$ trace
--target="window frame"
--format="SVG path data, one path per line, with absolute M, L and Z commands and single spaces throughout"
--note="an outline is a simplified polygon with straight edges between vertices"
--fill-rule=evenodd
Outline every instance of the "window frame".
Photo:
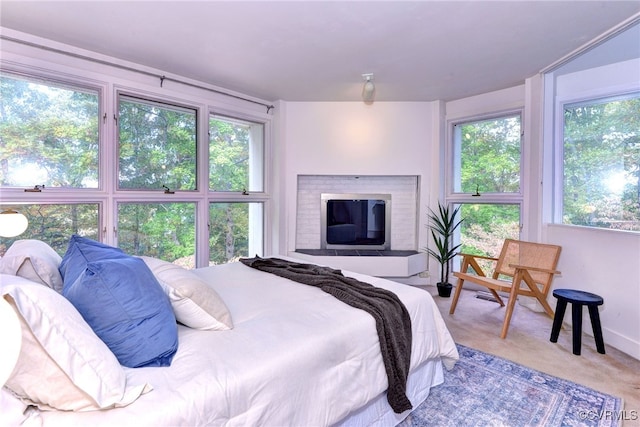
M 105 214 L 104 207 L 106 203 L 104 199 L 92 197 L 88 198 L 76 197 L 71 199 L 64 195 L 55 194 L 40 197 L 35 200 L 32 198 L 29 200 L 25 199 L 18 202 L 7 201 L 3 196 L 0 206 L 8 206 L 20 211 L 20 207 L 26 205 L 54 206 L 59 205 L 96 205 L 98 210 L 96 215 L 97 219 L 97 234 L 99 239 L 102 239 L 105 231 L 103 228 Z M 11 238 L 0 237 L 3 243 L 7 242 L 11 243 L 17 240 L 24 239 L 30 237 L 26 237 L 22 234 Z M 0 252 L 0 256 L 4 255 Z
M 98 173 L 97 180 L 98 184 L 96 188 L 70 187 L 46 187 L 48 193 L 64 193 L 80 191 L 88 195 L 95 194 L 102 194 L 104 190 L 103 184 L 105 176 L 105 170 L 102 165 L 105 160 L 106 133 L 106 117 L 107 106 L 105 102 L 105 95 L 108 91 L 108 86 L 105 82 L 93 81 L 82 78 L 70 78 L 66 76 L 61 76 L 54 72 L 44 73 L 40 70 L 33 72 L 28 68 L 13 66 L 6 66 L 0 62 L 0 78 L 4 76 L 15 79 L 19 79 L 43 85 L 49 85 L 62 89 L 89 92 L 95 92 L 98 98 L 98 156 L 97 161 Z M 0 187 L 3 198 L 5 194 L 21 196 L 25 191 L 25 187 Z M 35 181 L 33 186 L 43 184 Z
M 256 120 L 243 115 L 222 113 L 210 110 L 208 115 L 207 126 L 207 147 L 210 148 L 211 136 L 209 132 L 210 126 L 210 120 L 215 119 L 242 124 L 252 123 L 256 125 L 262 125 L 262 140 L 260 150 L 262 165 L 259 172 L 260 174 L 261 188 L 263 189 L 256 191 L 257 190 L 246 189 L 246 191 L 240 191 L 241 194 L 246 195 L 245 193 L 263 194 L 266 193 L 267 171 L 266 165 L 267 159 L 267 147 L 266 143 L 267 123 L 262 120 Z M 220 191 L 210 188 L 209 170 L 210 166 L 208 162 L 210 154 L 209 149 L 207 152 L 207 176 L 206 187 L 209 193 L 237 193 L 237 191 Z M 251 181 L 247 184 L 251 187 Z M 251 178 L 251 172 L 248 177 Z
M 590 105 L 603 103 L 632 98 L 640 98 L 640 86 L 635 88 L 617 89 L 600 89 L 579 94 L 576 96 L 560 96 L 556 97 L 554 106 L 553 146 L 552 150 L 553 160 L 553 174 L 552 209 L 551 221 L 554 225 L 572 227 L 582 227 L 594 230 L 608 231 L 613 232 L 623 232 L 640 234 L 640 231 L 627 230 L 623 230 L 585 225 L 563 223 L 564 209 L 564 114 L 566 106 L 574 105 Z
M 449 206 L 482 204 L 489 205 L 518 205 L 520 214 L 519 223 L 519 235 L 524 236 L 526 229 L 526 211 L 528 204 L 525 198 L 528 174 L 525 170 L 525 166 L 527 158 L 525 127 L 525 114 L 524 107 L 519 107 L 466 116 L 462 116 L 447 120 L 447 128 L 444 159 L 444 203 Z M 520 158 L 519 171 L 520 179 L 518 192 L 502 193 L 490 192 L 486 193 L 480 192 L 480 196 L 469 193 L 456 192 L 454 180 L 457 179 L 456 174 L 455 158 L 456 154 L 455 141 L 456 134 L 455 127 L 459 125 L 494 119 L 506 118 L 520 116 Z M 454 239 L 454 244 L 460 243 L 460 231 L 458 229 Z M 458 267 L 454 262 L 454 270 Z
M 502 202 L 512 204 L 516 202 L 521 203 L 524 201 L 525 188 L 527 184 L 527 177 L 524 169 L 525 161 L 525 119 L 524 108 L 504 110 L 480 115 L 458 117 L 447 121 L 447 132 L 445 148 L 445 201 L 448 203 L 466 203 L 475 204 L 484 202 L 489 203 L 498 203 Z M 455 126 L 463 124 L 494 119 L 511 117 L 516 115 L 520 117 L 520 183 L 518 192 L 504 193 L 484 193 L 480 192 L 481 196 L 475 196 L 471 193 L 456 192 L 454 182 L 456 178 L 456 168 L 454 165 L 456 152 L 454 148 Z
M 206 192 L 206 199 L 202 201 L 201 208 L 205 213 L 201 220 L 207 225 L 198 231 L 197 245 L 206 246 L 206 251 L 200 250 L 198 254 L 200 265 L 209 265 L 209 204 L 214 203 L 230 203 L 239 202 L 252 203 L 262 203 L 262 253 L 267 253 L 272 245 L 273 237 L 272 228 L 268 226 L 272 221 L 273 204 L 271 183 L 272 167 L 272 127 L 272 121 L 269 115 L 263 115 L 213 106 L 209 107 L 204 113 L 207 119 L 202 121 L 202 126 L 206 133 L 207 144 L 200 144 L 201 154 L 201 159 L 204 163 L 202 176 L 204 180 L 202 184 L 202 191 Z M 263 125 L 262 158 L 263 156 L 262 177 L 262 191 L 217 192 L 209 188 L 209 117 L 224 117 L 230 120 L 237 120 L 247 122 L 259 123 Z
M 114 104 L 115 134 L 114 140 L 116 153 L 115 154 L 115 174 L 113 184 L 116 193 L 136 191 L 140 192 L 155 191 L 164 191 L 162 188 L 150 189 L 121 188 L 119 180 L 120 164 L 120 103 L 123 98 L 129 102 L 136 102 L 177 111 L 192 112 L 195 114 L 195 141 L 194 154 L 196 158 L 195 171 L 195 188 L 191 190 L 178 190 L 182 192 L 198 192 L 201 184 L 199 177 L 200 154 L 198 148 L 203 141 L 201 133 L 197 130 L 200 128 L 200 106 L 196 106 L 170 100 L 161 100 L 154 96 L 134 94 L 125 90 L 117 90 L 115 94 Z M 169 187 L 171 191 L 179 191 L 174 188 Z
M 267 220 L 266 222 L 268 200 L 263 201 L 242 199 L 233 202 L 228 200 L 224 201 L 209 201 L 206 206 L 207 210 L 207 238 L 206 243 L 208 246 L 207 257 L 208 255 L 207 263 L 211 262 L 211 255 L 209 250 L 210 224 L 211 205 L 220 204 L 248 204 L 248 220 L 251 221 L 252 213 L 252 205 L 260 206 L 262 217 L 262 223 L 260 224 L 262 237 L 258 243 L 261 248 L 254 244 L 249 244 L 247 257 L 258 255 L 260 255 L 265 252 L 267 246 L 266 243 L 266 228 Z M 247 237 L 250 243 L 252 238 L 250 232 Z
M 455 191 L 455 182 L 460 168 L 456 166 L 456 155 L 458 155 L 455 139 L 457 134 L 455 126 L 493 120 L 494 119 L 506 119 L 512 117 L 519 117 L 520 121 L 520 156 L 519 171 L 520 169 L 519 192 L 513 192 L 504 193 L 488 192 L 486 193 L 480 192 L 482 196 L 488 195 L 495 196 L 499 199 L 509 198 L 510 195 L 519 200 L 523 196 L 525 183 L 523 174 L 524 166 L 524 111 L 521 109 L 509 110 L 483 115 L 457 118 L 448 122 L 448 127 L 449 133 L 447 146 L 448 150 L 446 164 L 449 168 L 446 181 L 447 195 L 452 198 L 463 198 L 466 196 L 478 197 L 472 194 L 459 191 Z
M 90 78 L 68 73 L 67 67 L 63 72 L 57 71 L 63 67 L 52 65 L 46 68 L 15 64 L 9 66 L 2 62 L 0 69 L 2 75 L 31 80 L 45 84 L 49 83 L 64 87 L 96 91 L 99 99 L 99 119 L 98 188 L 45 188 L 41 193 L 25 192 L 26 187 L 9 187 L 1 189 L 0 205 L 93 203 L 98 205 L 98 228 L 99 240 L 116 247 L 118 242 L 117 217 L 118 204 L 136 202 L 160 203 L 177 202 L 195 202 L 196 258 L 196 267 L 208 266 L 209 252 L 208 208 L 210 203 L 235 202 L 258 202 L 262 204 L 263 215 L 261 224 L 263 255 L 272 247 L 271 211 L 273 207 L 271 192 L 271 177 L 272 114 L 260 112 L 214 97 L 204 91 L 188 89 L 178 92 L 139 83 L 138 76 L 121 77 L 105 72 L 92 73 Z M 155 190 L 118 189 L 118 143 L 119 132 L 117 122 L 120 94 L 129 98 L 196 111 L 196 190 L 176 190 L 172 195 Z M 212 114 L 257 123 L 263 124 L 262 159 L 262 192 L 233 192 L 221 193 L 208 190 L 208 139 L 209 118 Z

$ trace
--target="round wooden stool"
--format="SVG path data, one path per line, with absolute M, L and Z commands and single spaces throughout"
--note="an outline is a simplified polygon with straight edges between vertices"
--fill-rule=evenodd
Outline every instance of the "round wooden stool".
M 585 304 L 588 308 L 597 349 L 598 353 L 605 354 L 605 350 L 599 315 L 598 306 L 603 304 L 603 298 L 595 294 L 583 291 L 570 289 L 557 289 L 553 291 L 553 296 L 557 298 L 557 303 L 550 340 L 552 342 L 557 342 L 567 304 L 572 303 L 573 350 L 573 355 L 580 355 L 581 349 L 582 319 L 582 308 Z

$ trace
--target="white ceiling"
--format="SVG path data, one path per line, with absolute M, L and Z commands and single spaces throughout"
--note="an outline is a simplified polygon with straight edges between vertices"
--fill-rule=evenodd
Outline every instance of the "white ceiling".
M 640 1 L 273 1 L 49 1 L 1 0 L 0 5 L 0 26 L 9 28 L 159 69 L 164 72 L 191 78 L 269 101 L 355 101 L 360 99 L 363 73 L 374 73 L 377 101 L 414 101 L 451 100 L 514 86 L 640 11 Z

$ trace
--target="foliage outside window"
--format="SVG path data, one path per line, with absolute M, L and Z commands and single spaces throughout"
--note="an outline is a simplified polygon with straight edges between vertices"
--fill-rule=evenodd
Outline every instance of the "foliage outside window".
M 196 190 L 196 111 L 194 110 L 121 96 L 119 103 L 119 169 L 118 184 L 120 189 L 153 189 L 162 190 L 164 185 L 172 190 Z
M 521 131 L 520 114 L 457 124 L 454 127 L 454 170 L 453 191 L 457 193 L 518 193 L 520 189 Z
M 220 116 L 212 115 L 209 122 L 209 188 L 213 191 L 220 191 L 243 192 L 249 191 L 258 192 L 263 191 L 263 170 L 264 156 L 263 152 L 264 124 L 256 123 Z
M 489 256 L 497 256 L 502 248 L 505 239 L 518 239 L 520 231 L 520 210 L 519 205 L 499 204 L 463 204 L 460 213 L 461 218 L 466 218 L 461 227 L 461 233 L 466 237 L 460 252 Z
M 77 188 L 98 188 L 99 109 L 98 92 L 77 88 L 70 89 L 55 83 L 40 83 L 21 78 L 2 75 L 0 82 L 0 185 L 4 187 L 32 187 L 39 184 L 48 187 Z
M 14 205 L 10 206 L 19 211 L 27 217 L 30 224 L 24 233 L 14 238 L 0 238 L 0 253 L 4 253 L 14 241 L 22 239 L 37 239 L 47 242 L 61 257 L 66 252 L 69 238 L 73 234 L 78 234 L 95 240 L 99 239 L 99 205 L 95 203 L 81 203 L 77 204 L 34 204 Z M 3 204 L 0 209 L 6 208 Z
M 623 98 L 610 98 L 564 105 L 563 144 L 563 204 L 562 223 L 620 230 L 640 231 L 640 93 Z
M 462 245 L 459 252 L 492 257 L 498 257 L 502 248 L 505 239 L 519 239 L 520 233 L 520 204 L 462 204 L 460 212 L 460 218 L 464 218 L 460 231 Z M 494 264 L 481 260 L 477 260 L 486 271 L 490 271 Z
M 262 235 L 263 203 L 211 203 L 209 209 L 209 228 L 210 264 L 221 264 L 237 260 L 241 257 L 255 256 L 262 253 L 263 241 Z
M 158 258 L 190 268 L 195 267 L 195 203 L 118 203 L 118 246 L 129 254 L 142 255 Z
M 464 219 L 455 243 L 461 243 L 461 252 L 497 257 L 505 238 L 519 238 L 520 234 L 522 196 L 521 189 L 522 132 L 521 127 L 521 117 L 518 113 L 483 119 L 456 123 L 453 127 L 453 148 L 450 162 L 453 172 L 447 187 L 451 189 L 446 201 L 461 206 L 460 217 Z

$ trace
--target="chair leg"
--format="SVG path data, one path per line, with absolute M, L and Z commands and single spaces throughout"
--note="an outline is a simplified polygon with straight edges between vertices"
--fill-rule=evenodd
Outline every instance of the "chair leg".
M 553 310 L 546 300 L 547 299 L 541 298 L 537 298 L 543 307 L 547 315 L 553 319 L 555 319 Z
M 581 355 L 581 345 L 582 323 L 582 304 L 576 303 L 572 303 L 572 317 L 573 339 L 573 355 Z
M 500 305 L 502 307 L 506 306 L 505 305 L 503 301 L 497 292 L 493 289 L 489 289 L 489 290 L 493 296 Z
M 462 289 L 464 280 L 459 278 L 457 282 L 456 287 L 452 301 L 450 309 L 449 314 L 454 314 L 457 304 L 460 293 Z
M 550 338 L 550 341 L 556 343 L 558 339 L 559 335 L 566 309 L 567 304 L 567 300 L 558 299 L 556 307 L 556 311 L 553 323 L 552 330 Z
M 504 340 L 506 338 L 512 315 L 514 310 L 515 304 L 517 297 L 517 289 L 514 287 L 512 287 L 507 305 L 507 309 L 506 309 L 504 322 L 500 337 Z
M 523 279 L 525 283 L 538 301 L 542 306 L 549 317 L 554 318 L 554 313 L 550 305 L 548 304 L 546 294 L 543 294 L 539 289 L 537 285 L 533 280 L 528 272 L 526 271 L 521 273 Z
M 598 308 L 597 306 L 589 305 L 588 308 L 595 340 L 596 344 L 597 352 L 601 354 L 605 354 L 605 348 L 603 338 L 601 325 Z

